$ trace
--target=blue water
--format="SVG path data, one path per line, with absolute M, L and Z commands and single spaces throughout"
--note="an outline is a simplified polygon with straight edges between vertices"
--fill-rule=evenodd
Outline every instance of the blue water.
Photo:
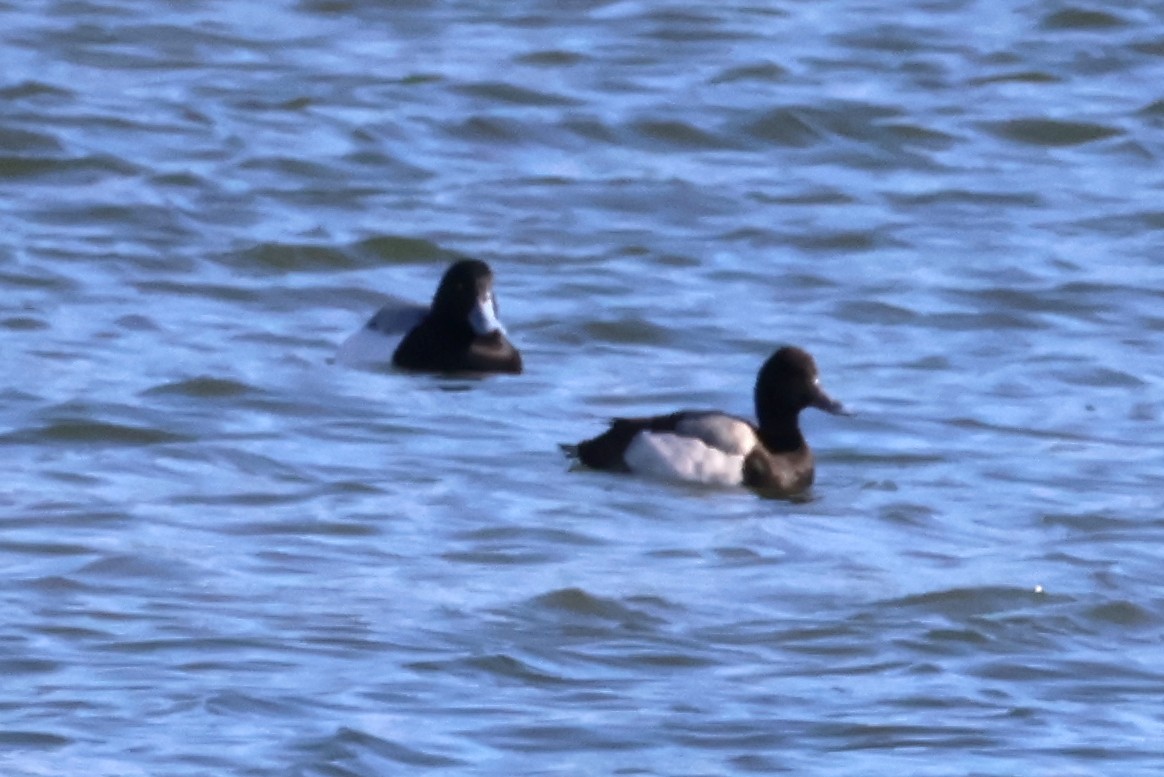
M 0 486 L 0 771 L 5 775 L 84 775 L 693 774 L 1153 776 L 1164 770 L 1164 586 L 1160 583 L 1164 295 L 1164 10 L 1137 3 L 866 2 L 745 4 L 527 3 L 194 2 L 172 7 L 123 0 L 0 2 L 0 345 L 8 363 L 0 420 L 6 474 Z M 748 416 L 755 370 L 777 344 L 792 342 L 815 354 L 825 386 L 859 415 L 803 417 L 819 468 L 807 500 L 763 500 L 747 492 L 652 483 L 571 468 L 557 447 L 596 434 L 611 415 L 710 407 Z M 527 365 L 526 375 L 467 381 L 334 365 L 335 348 L 389 297 L 424 301 L 454 254 L 479 256 L 495 268 L 502 316 Z

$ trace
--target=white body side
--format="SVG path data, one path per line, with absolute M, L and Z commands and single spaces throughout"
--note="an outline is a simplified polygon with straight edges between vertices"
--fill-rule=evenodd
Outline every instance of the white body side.
M 622 457 L 628 466 L 635 473 L 668 480 L 699 483 L 711 485 L 734 486 L 742 484 L 745 453 L 730 453 L 708 445 L 698 438 L 667 432 L 652 432 L 644 431 L 635 436 Z
M 365 327 L 349 336 L 340 346 L 336 354 L 336 363 L 343 365 L 351 365 L 381 363 L 390 363 L 395 349 L 401 340 L 400 336 L 387 336 L 379 332 Z
M 723 413 L 709 412 L 707 413 L 694 413 L 683 418 L 676 427 L 677 434 L 698 439 L 708 446 L 728 454 L 744 456 L 751 452 L 760 441 L 751 425 L 738 418 Z
M 423 319 L 426 310 L 418 306 L 407 304 L 389 304 L 382 308 L 371 318 L 367 324 L 347 338 L 340 346 L 336 355 L 336 363 L 346 365 L 390 363 L 394 352 L 403 336 Z

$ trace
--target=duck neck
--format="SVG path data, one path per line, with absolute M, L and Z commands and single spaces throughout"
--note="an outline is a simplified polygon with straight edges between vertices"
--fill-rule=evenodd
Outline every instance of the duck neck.
M 760 418 L 759 435 L 765 447 L 770 451 L 776 453 L 783 453 L 799 451 L 807 446 L 798 424 L 797 414 L 782 414 L 780 415 Z
M 806 447 L 798 422 L 799 410 L 775 400 L 772 392 L 764 390 L 761 386 L 757 385 L 754 397 L 760 437 L 766 448 L 772 452 L 794 452 Z
M 447 341 L 460 344 L 471 342 L 474 338 L 475 334 L 467 321 L 462 321 L 452 316 L 434 316 L 429 317 L 429 323 L 433 330 L 439 333 L 441 338 Z

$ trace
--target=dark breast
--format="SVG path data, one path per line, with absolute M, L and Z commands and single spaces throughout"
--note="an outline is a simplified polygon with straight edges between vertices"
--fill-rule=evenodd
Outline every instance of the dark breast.
M 757 490 L 771 492 L 782 495 L 791 495 L 805 490 L 812 484 L 814 477 L 813 457 L 807 447 L 790 453 L 774 454 L 759 446 L 744 459 L 744 485 Z

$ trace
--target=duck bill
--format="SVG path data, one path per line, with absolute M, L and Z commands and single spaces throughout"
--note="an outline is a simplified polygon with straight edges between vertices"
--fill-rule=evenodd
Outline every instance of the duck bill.
M 468 320 L 475 333 L 479 336 L 485 336 L 495 333 L 505 334 L 505 329 L 497 316 L 496 305 L 492 294 L 488 293 L 478 298 L 474 306 L 470 311 Z
M 813 393 L 811 399 L 810 406 L 817 408 L 831 414 L 838 415 L 849 416 L 853 413 L 839 401 L 831 397 L 819 386 L 814 386 Z

